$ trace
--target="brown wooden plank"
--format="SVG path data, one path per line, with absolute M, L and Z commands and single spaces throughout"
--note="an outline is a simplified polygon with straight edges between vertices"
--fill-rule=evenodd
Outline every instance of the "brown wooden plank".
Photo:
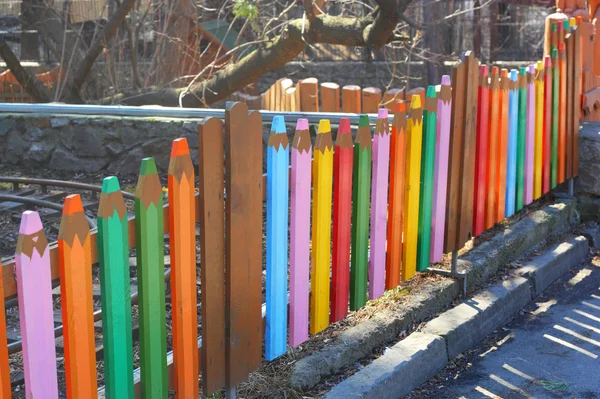
M 381 103 L 382 99 L 382 94 L 380 89 L 375 87 L 367 87 L 362 90 L 362 113 L 377 113 Z
M 330 82 L 326 82 L 321 84 L 321 108 L 322 112 L 340 112 L 340 89 L 338 84 Z
M 567 100 L 566 98 L 567 105 L 566 109 L 567 113 L 566 130 L 566 162 L 565 177 L 568 178 L 572 177 L 573 135 L 573 119 L 574 111 L 572 103 L 573 93 L 574 88 L 573 81 L 574 77 L 573 73 L 574 53 L 574 38 L 572 34 L 568 33 L 565 38 L 565 42 L 567 51 L 567 74 L 566 78 L 567 84 Z
M 202 349 L 201 364 L 203 395 L 208 396 L 225 386 L 225 290 L 224 257 L 224 225 L 223 134 L 223 122 L 216 118 L 203 119 L 198 128 L 198 151 L 199 177 L 201 269 L 202 336 L 203 342 Z
M 300 111 L 305 112 L 319 112 L 318 80 L 317 78 L 307 78 L 299 81 L 300 97 Z
M 466 96 L 465 88 L 466 72 L 467 67 L 463 62 L 452 69 L 452 104 L 450 140 L 447 193 L 445 230 L 444 249 L 445 253 L 460 249 L 457 246 L 459 218 L 461 165 L 464 116 L 464 108 Z
M 476 140 L 477 114 L 478 86 L 478 74 L 479 62 L 475 57 L 473 52 L 469 51 L 465 55 L 465 62 L 467 66 L 466 92 L 463 141 L 461 179 L 460 193 L 461 197 L 460 202 L 460 212 L 459 217 L 460 225 L 456 250 L 462 248 L 467 241 L 471 239 L 473 226 L 473 212 L 475 168 Z
M 226 283 L 225 295 L 226 311 L 226 387 L 233 387 L 246 380 L 250 372 L 261 365 L 261 343 L 262 321 L 261 317 L 262 243 L 262 137 L 261 115 L 256 111 L 249 115 L 247 107 L 244 103 L 229 103 L 225 114 L 226 156 Z
M 342 112 L 347 113 L 353 113 L 357 114 L 361 113 L 361 90 L 360 86 L 354 85 L 347 85 L 342 88 Z
M 572 30 L 573 39 L 575 43 L 574 50 L 573 77 L 573 91 L 572 95 L 573 119 L 573 127 L 572 170 L 572 176 L 577 176 L 579 167 L 579 147 L 578 143 L 579 131 L 579 127 L 581 115 L 581 89 L 582 85 L 581 78 L 582 62 L 581 33 L 578 26 Z

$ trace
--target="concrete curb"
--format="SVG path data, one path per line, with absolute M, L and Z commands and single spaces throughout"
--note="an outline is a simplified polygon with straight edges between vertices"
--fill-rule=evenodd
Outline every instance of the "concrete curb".
M 393 340 L 404 330 L 446 309 L 459 296 L 461 291 L 457 282 L 449 279 L 425 286 L 406 306 L 394 311 L 380 311 L 371 319 L 347 330 L 329 345 L 297 362 L 291 376 L 291 384 L 298 389 L 308 389 L 317 384 L 322 378 L 338 372 L 371 353 L 373 349 Z M 499 268 L 515 260 L 534 247 L 544 242 L 558 237 L 568 231 L 572 225 L 577 224 L 576 201 L 568 199 L 533 212 L 469 253 L 463 258 L 459 259 L 459 269 L 466 271 L 468 289 L 473 290 L 482 287 L 484 283 L 496 274 Z
M 531 300 L 534 287 L 543 287 L 552 278 L 556 279 L 570 267 L 582 261 L 587 256 L 588 242 L 584 237 L 576 237 L 567 242 L 551 247 L 542 254 L 536 257 L 516 273 L 529 278 L 517 276 L 491 286 L 427 323 L 421 332 L 412 334 L 404 340 L 396 344 L 391 350 L 333 388 L 325 397 L 330 399 L 350 397 L 373 398 L 401 398 L 439 372 L 449 361 L 460 353 L 473 347 L 490 333 L 505 323 Z M 438 348 L 436 337 L 445 342 L 445 351 Z M 435 364 L 423 365 L 423 359 L 436 359 Z M 559 261 L 554 260 L 553 253 L 559 253 Z M 405 352 L 404 357 L 397 353 L 399 348 Z M 440 354 L 446 353 L 447 357 L 442 359 Z

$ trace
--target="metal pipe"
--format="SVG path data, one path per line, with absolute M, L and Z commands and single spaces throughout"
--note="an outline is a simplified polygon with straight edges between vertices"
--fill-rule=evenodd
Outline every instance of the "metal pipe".
M 63 207 L 62 205 L 39 199 L 27 197 L 23 197 L 11 195 L 0 194 L 0 202 L 4 201 L 8 201 L 22 203 L 28 205 L 37 206 L 55 210 L 62 211 Z M 89 217 L 85 216 L 91 229 L 96 228 L 96 225 Z
M 84 183 L 68 181 L 44 179 L 28 178 L 5 176 L 0 176 L 0 182 L 4 182 L 16 184 L 29 184 L 40 185 L 44 187 L 50 186 L 68 188 L 78 189 L 95 192 L 101 192 L 101 186 L 93 185 Z M 127 199 L 135 200 L 135 194 L 123 191 L 122 190 L 123 197 Z
M 1 103 L 0 108 L 0 113 L 21 114 L 79 115 L 94 116 L 148 117 L 177 118 L 201 119 L 208 117 L 224 118 L 225 110 L 221 109 L 180 108 L 172 107 L 144 106 L 139 107 L 114 105 L 108 106 L 86 105 L 59 104 L 55 103 L 50 104 Z M 273 111 L 259 110 L 263 118 L 263 122 L 271 122 L 274 116 L 281 115 L 287 118 L 287 122 L 294 122 L 300 118 L 306 118 L 311 123 L 317 123 L 322 119 L 329 119 L 333 122 L 345 117 L 349 118 L 351 124 L 358 124 L 360 115 L 348 113 L 294 112 Z M 377 119 L 377 114 L 368 114 L 370 121 L 374 123 Z M 393 113 L 388 117 L 393 120 Z

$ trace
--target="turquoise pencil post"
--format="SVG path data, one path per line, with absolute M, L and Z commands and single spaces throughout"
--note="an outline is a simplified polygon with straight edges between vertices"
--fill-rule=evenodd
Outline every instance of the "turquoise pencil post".
M 359 309 L 366 303 L 367 295 L 368 256 L 369 240 L 369 218 L 371 174 L 372 140 L 368 116 L 361 115 L 354 145 L 353 178 L 353 195 L 352 230 L 350 309 L 353 311 Z
M 136 242 L 140 341 L 141 395 L 144 399 L 150 398 L 154 399 L 165 398 L 168 394 L 168 383 L 166 353 L 166 331 L 164 263 L 164 238 L 162 188 L 157 172 L 156 166 L 153 158 L 144 158 L 142 162 L 136 190 L 135 206 Z
M 517 146 L 516 173 L 516 188 L 515 211 L 519 211 L 523 208 L 524 202 L 525 176 L 525 164 L 527 115 L 527 78 L 528 74 L 525 67 L 521 67 L 519 72 L 518 89 L 519 102 L 518 111 L 518 123 Z
M 421 271 L 425 270 L 429 267 L 430 261 L 432 218 L 433 188 L 435 162 L 436 140 L 437 116 L 437 98 L 435 86 L 429 86 L 427 90 L 423 118 L 424 122 L 423 129 L 423 134 L 420 182 L 421 192 L 420 199 L 418 233 L 417 260 L 416 271 Z
M 267 147 L 267 222 L 266 281 L 266 315 L 265 338 L 265 359 L 270 361 L 286 352 L 287 334 L 287 286 L 288 244 L 288 207 L 289 201 L 288 190 L 289 147 L 284 118 L 276 115 L 273 119 Z
M 120 399 L 125 397 L 133 399 L 134 395 L 133 376 L 132 329 L 129 264 L 128 233 L 127 212 L 117 177 L 113 176 L 103 180 L 98 210 L 98 230 L 97 241 L 100 272 L 104 356 L 105 386 L 106 398 L 111 399 Z
M 518 83 L 518 71 L 513 69 L 510 74 L 509 113 L 508 146 L 506 172 L 505 212 L 504 216 L 509 217 L 513 215 L 515 210 L 516 190 L 516 175 L 518 123 L 518 100 L 519 100 L 517 87 Z

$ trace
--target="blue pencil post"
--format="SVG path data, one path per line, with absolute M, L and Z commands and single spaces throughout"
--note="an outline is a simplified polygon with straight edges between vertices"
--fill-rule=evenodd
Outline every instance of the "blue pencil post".
M 275 116 L 272 123 L 267 149 L 267 216 L 266 257 L 266 317 L 265 340 L 265 360 L 272 360 L 286 352 L 287 324 L 287 291 L 288 217 L 288 186 L 289 148 L 284 119 L 282 116 Z
M 518 79 L 519 75 L 517 69 L 512 69 L 510 75 L 509 106 L 509 127 L 508 148 L 507 161 L 506 186 L 505 217 L 509 217 L 514 214 L 515 210 L 516 192 L 516 178 L 517 156 L 518 121 L 518 108 L 519 103 L 518 90 Z

